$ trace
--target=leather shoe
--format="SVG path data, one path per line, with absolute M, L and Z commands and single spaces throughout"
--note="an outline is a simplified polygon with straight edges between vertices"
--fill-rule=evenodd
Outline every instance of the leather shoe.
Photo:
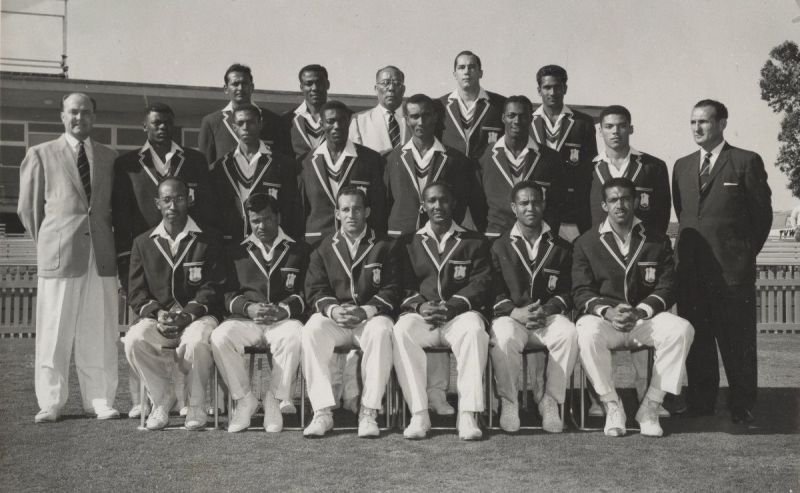
M 449 416 L 455 414 L 455 409 L 447 402 L 445 393 L 440 391 L 433 391 L 428 394 L 428 399 L 429 409 L 433 411 L 436 414 L 442 416 Z
M 35 417 L 35 423 L 43 423 L 54 422 L 58 420 L 59 416 L 59 411 L 54 408 L 49 408 L 47 409 L 43 409 L 38 412 Z
M 738 424 L 749 424 L 754 422 L 755 418 L 751 411 L 747 409 L 741 408 L 736 408 L 731 411 L 731 419 L 733 423 Z

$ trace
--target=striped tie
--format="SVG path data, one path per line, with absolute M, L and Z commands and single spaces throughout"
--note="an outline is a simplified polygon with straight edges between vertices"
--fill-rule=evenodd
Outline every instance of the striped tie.
M 704 191 L 708 184 L 710 177 L 711 162 L 710 159 L 713 153 L 709 152 L 706 153 L 699 173 L 700 181 L 700 188 L 701 192 Z
M 391 143 L 393 148 L 400 144 L 400 129 L 397 121 L 393 113 L 389 111 L 388 116 L 388 131 Z
M 79 148 L 77 160 L 77 167 L 86 195 L 88 201 L 90 201 L 91 197 L 90 165 L 86 153 L 84 146 L 84 141 L 79 141 Z

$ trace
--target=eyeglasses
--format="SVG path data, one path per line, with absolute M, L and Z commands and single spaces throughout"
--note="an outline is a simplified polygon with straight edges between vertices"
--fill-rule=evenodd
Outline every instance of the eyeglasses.
M 384 88 L 388 88 L 393 86 L 397 87 L 401 87 L 404 85 L 404 81 L 396 79 L 383 79 L 385 80 L 378 81 L 377 84 Z
M 181 196 L 170 197 L 170 196 L 165 197 L 161 197 L 160 196 L 159 201 L 166 205 L 173 204 L 171 203 L 181 204 L 186 203 L 188 199 L 186 196 L 181 195 Z

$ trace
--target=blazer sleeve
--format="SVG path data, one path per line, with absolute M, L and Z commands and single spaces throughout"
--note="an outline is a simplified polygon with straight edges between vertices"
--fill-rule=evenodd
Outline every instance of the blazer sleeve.
M 751 222 L 750 227 L 753 256 L 757 255 L 762 248 L 769 234 L 772 222 L 771 192 L 767 180 L 767 176 L 762 159 L 758 154 L 753 153 L 751 161 L 747 163 L 744 174 L 746 190 L 746 198 Z
M 455 293 L 446 301 L 445 305 L 456 315 L 470 310 L 483 311 L 488 300 L 492 282 L 491 271 L 491 258 L 489 250 L 489 245 L 487 241 L 481 239 L 481 244 L 472 256 L 473 266 L 473 270 L 467 285 Z
M 154 318 L 158 310 L 162 308 L 159 302 L 154 298 L 149 289 L 144 269 L 143 261 L 140 246 L 138 241 L 134 241 L 131 251 L 129 275 L 128 288 L 128 303 L 131 309 L 140 317 L 145 318 L 145 317 Z
M 653 311 L 653 315 L 669 309 L 675 303 L 675 293 L 674 289 L 675 285 L 674 256 L 670 238 L 665 238 L 663 242 L 659 259 L 659 264 L 661 271 L 655 287 L 652 293 L 646 297 L 640 302 L 649 306 Z
M 658 230 L 665 234 L 669 225 L 671 210 L 671 204 L 670 185 L 668 171 L 666 165 L 663 161 L 658 160 L 654 172 L 655 191 L 660 192 L 663 190 L 664 193 L 656 193 L 656 203 L 652 206 L 657 215 L 654 219 L 654 223 Z
M 565 314 L 572 308 L 572 299 L 571 295 L 572 283 L 571 273 L 572 269 L 572 249 L 570 245 L 569 249 L 563 252 L 560 263 L 560 271 L 563 275 L 560 275 L 556 284 L 556 288 L 553 294 L 545 304 L 559 310 L 555 313 Z
M 211 121 L 211 115 L 210 115 L 203 118 L 199 134 L 199 150 L 205 155 L 206 159 L 209 164 L 214 163 L 218 158 L 216 150 Z
M 308 269 L 305 280 L 305 288 L 306 298 L 313 307 L 315 311 L 325 315 L 329 306 L 338 304 L 338 300 L 329 282 L 323 259 L 320 253 L 321 245 L 311 253 Z
M 492 267 L 492 291 L 494 294 L 493 317 L 509 316 L 516 307 L 510 297 L 510 293 L 504 278 L 502 268 L 502 262 L 501 258 L 503 255 L 496 247 L 499 241 L 495 241 L 491 249 Z
M 45 178 L 43 164 L 37 148 L 30 148 L 20 166 L 20 187 L 17 212 L 24 227 L 33 238 L 34 242 L 38 242 L 38 235 L 39 229 L 44 219 L 44 212 Z

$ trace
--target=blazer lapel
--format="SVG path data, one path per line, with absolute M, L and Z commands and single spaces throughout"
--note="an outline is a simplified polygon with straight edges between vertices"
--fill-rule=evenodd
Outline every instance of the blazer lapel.
M 271 271 L 269 268 L 269 266 L 258 248 L 252 241 L 248 241 L 247 250 L 248 253 L 258 269 L 259 269 L 266 279 L 269 285 Z
M 195 241 L 196 241 L 197 233 L 193 232 L 190 232 L 187 237 L 183 238 L 179 244 L 179 247 L 176 255 L 176 259 L 173 266 L 173 270 L 181 265 Z
M 305 128 L 304 117 L 298 114 L 294 114 L 293 123 L 298 133 L 304 141 L 308 147 L 313 149 L 314 147 L 311 141 L 306 132 Z
M 239 143 L 239 139 L 232 126 L 233 124 L 233 110 L 228 112 L 221 112 L 221 119 L 223 125 L 231 135 L 237 144 Z
M 315 154 L 312 160 L 312 165 L 321 187 L 326 194 L 332 204 L 336 207 L 336 201 L 333 195 L 330 183 L 327 177 L 326 165 L 324 156 L 320 154 Z
M 415 161 L 412 151 L 407 149 L 404 149 L 401 154 L 401 160 L 413 186 L 421 203 L 422 197 L 418 179 L 416 175 L 415 165 L 409 164 Z
M 461 114 L 458 102 L 454 99 L 448 100 L 447 108 L 447 112 L 453 124 L 453 126 L 458 132 L 461 136 L 465 143 L 468 143 L 468 135 L 464 131 L 462 127 L 461 118 Z
M 560 139 L 556 148 L 557 151 L 560 151 L 564 144 L 575 122 L 574 118 L 569 114 L 565 114 L 563 118 L 560 123 L 560 130 L 559 128 L 561 134 Z
M 501 175 L 507 182 L 509 186 L 514 187 L 514 183 L 511 177 L 508 172 L 510 165 L 504 152 L 502 152 L 496 148 L 492 148 L 492 159 Z
M 625 174 L 631 181 L 635 182 L 643 166 L 642 155 L 635 155 L 631 154 L 631 158 L 627 169 Z
M 546 144 L 543 139 L 546 134 L 545 131 L 545 124 L 542 116 L 535 115 L 532 123 L 533 135 L 534 139 L 537 143 L 541 145 Z
M 389 136 L 387 123 L 384 118 L 385 110 L 382 106 L 378 105 L 370 115 L 372 122 L 373 128 L 382 129 L 379 133 L 382 147 L 385 148 L 392 148 L 391 140 Z M 398 126 L 400 123 L 398 120 Z
M 523 166 L 528 166 L 528 171 L 524 174 L 523 180 L 529 180 L 532 176 L 534 172 L 537 168 L 537 165 L 541 157 L 541 154 L 532 149 L 530 149 L 525 159 Z
M 334 252 L 337 258 L 350 279 L 352 280 L 352 262 L 346 240 L 342 237 L 340 232 L 338 230 L 332 238 L 332 244 Z
M 704 190 L 701 191 L 701 196 L 706 196 L 711 187 L 711 185 L 720 172 L 727 164 L 729 160 L 729 148 L 730 146 L 726 143 L 723 148 L 714 165 L 710 173 L 708 183 Z M 695 163 L 698 167 L 699 169 L 699 164 Z M 699 170 L 698 172 L 698 181 L 699 179 Z
M 374 231 L 370 231 L 367 236 L 366 235 L 359 244 L 355 258 L 352 262 L 352 267 L 354 268 L 360 264 L 363 261 L 374 246 L 375 242 L 375 235 Z
M 172 270 L 175 268 L 175 263 L 171 254 L 169 244 L 166 239 L 159 236 L 153 238 L 154 243 L 164 259 L 165 259 Z
M 431 178 L 430 182 L 438 181 L 445 168 L 448 159 L 446 154 L 439 151 L 435 151 L 431 161 Z
M 440 257 L 438 251 L 438 247 L 435 240 L 431 238 L 426 234 L 421 235 L 421 242 L 423 247 L 430 258 L 436 267 L 437 271 L 441 270 L 442 266 L 440 263 Z
M 169 164 L 169 173 L 173 176 L 178 177 L 183 165 L 185 159 L 184 152 L 182 148 L 178 147 L 175 153 L 172 157 Z
M 509 239 L 511 245 L 513 249 L 516 253 L 520 260 L 520 262 L 528 274 L 530 279 L 532 279 L 533 275 L 531 267 L 531 262 L 527 254 L 527 249 L 523 243 L 524 239 L 516 236 L 510 236 Z
M 612 232 L 608 232 L 600 235 L 600 241 L 620 266 L 624 270 L 626 270 L 626 264 L 625 259 L 618 247 Z
M 154 185 L 158 186 L 160 182 L 159 178 L 152 162 L 152 157 L 149 151 L 142 149 L 139 153 L 139 163 L 143 169 Z

